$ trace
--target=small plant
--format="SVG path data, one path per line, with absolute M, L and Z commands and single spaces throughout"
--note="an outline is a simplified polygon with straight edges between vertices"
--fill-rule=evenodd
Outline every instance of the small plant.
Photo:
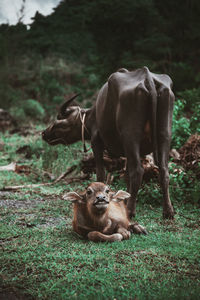
M 44 117 L 45 113 L 44 109 L 41 104 L 37 101 L 32 99 L 27 99 L 29 100 L 26 100 L 23 106 L 23 108 L 27 116 L 40 120 Z
M 15 106 L 10 109 L 10 112 L 13 117 L 18 121 L 21 123 L 31 118 L 32 119 L 41 120 L 43 119 L 45 115 L 45 111 L 41 104 L 37 101 L 32 99 L 29 99 L 25 101 L 21 101 L 21 105 Z
M 200 88 L 195 88 L 193 89 L 184 91 L 179 93 L 180 97 L 183 98 L 185 103 L 184 110 L 185 113 L 190 116 L 190 127 L 192 134 L 196 133 L 200 133 L 199 121 L 200 109 Z

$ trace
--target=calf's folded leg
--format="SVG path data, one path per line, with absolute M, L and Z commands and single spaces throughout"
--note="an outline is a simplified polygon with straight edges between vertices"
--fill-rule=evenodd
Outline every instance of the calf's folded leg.
M 129 225 L 128 230 L 132 233 L 139 234 L 143 234 L 147 235 L 148 233 L 146 229 L 144 229 L 146 228 L 142 226 L 136 222 L 134 223 Z
M 123 237 L 120 233 L 115 233 L 110 235 L 106 235 L 100 232 L 96 231 L 91 231 L 93 232 L 88 233 L 88 239 L 94 242 L 111 242 L 120 241 L 124 238 Z

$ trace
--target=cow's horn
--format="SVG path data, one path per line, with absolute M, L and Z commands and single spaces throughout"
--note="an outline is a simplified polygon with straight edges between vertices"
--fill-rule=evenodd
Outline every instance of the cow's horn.
M 60 112 L 63 114 L 64 114 L 66 109 L 75 98 L 81 94 L 77 94 L 75 95 L 66 101 L 60 108 Z

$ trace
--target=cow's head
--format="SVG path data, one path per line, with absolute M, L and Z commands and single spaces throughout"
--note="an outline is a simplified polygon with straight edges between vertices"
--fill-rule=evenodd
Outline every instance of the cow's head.
M 92 182 L 82 194 L 79 194 L 75 192 L 70 192 L 66 194 L 65 199 L 71 201 L 75 203 L 87 205 L 88 210 L 90 214 L 94 215 L 99 214 L 103 214 L 106 210 L 108 207 L 110 202 L 113 201 L 118 202 L 126 199 L 130 197 L 130 194 L 124 191 L 120 190 L 116 193 L 111 191 L 108 185 L 105 184 L 101 182 Z
M 79 140 L 80 140 L 81 136 L 81 119 L 80 121 L 81 108 L 77 105 L 72 104 L 73 100 L 79 95 L 75 95 L 64 103 L 60 108 L 57 116 L 57 120 L 54 122 L 46 129 L 42 132 L 42 136 L 43 140 L 44 140 L 51 145 L 64 144 L 66 145 L 71 144 Z

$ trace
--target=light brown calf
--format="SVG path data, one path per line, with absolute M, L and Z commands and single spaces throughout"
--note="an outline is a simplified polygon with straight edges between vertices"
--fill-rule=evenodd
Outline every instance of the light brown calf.
M 102 242 L 107 241 L 109 242 L 120 241 L 124 239 L 129 239 L 131 232 L 147 234 L 145 228 L 136 223 L 131 224 L 129 220 L 126 206 L 124 200 L 130 197 L 130 194 L 121 190 L 115 193 L 110 191 L 109 187 L 103 183 L 99 182 L 92 182 L 82 194 L 78 194 L 75 192 L 70 192 L 66 194 L 65 199 L 74 202 L 74 211 L 73 228 L 75 232 L 82 236 L 87 238 L 92 241 L 97 242 L 101 241 Z

